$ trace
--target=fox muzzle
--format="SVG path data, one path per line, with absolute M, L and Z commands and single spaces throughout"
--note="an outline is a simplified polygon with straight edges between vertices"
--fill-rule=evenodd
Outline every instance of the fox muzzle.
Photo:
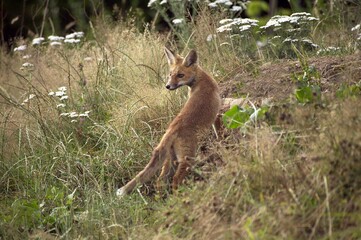
M 166 87 L 168 90 L 174 90 L 183 85 L 175 85 L 167 84 Z

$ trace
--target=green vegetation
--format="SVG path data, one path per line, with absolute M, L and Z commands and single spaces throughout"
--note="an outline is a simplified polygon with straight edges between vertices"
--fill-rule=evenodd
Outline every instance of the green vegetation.
M 194 5 L 192 9 L 197 12 L 191 16 L 183 9 L 162 4 L 158 1 L 156 7 L 178 12 L 173 14 L 178 18 L 185 16 L 180 22 L 170 18 L 168 23 L 173 25 L 173 32 L 166 36 L 148 29 L 141 33 L 129 22 L 110 23 L 99 20 L 88 34 L 76 33 L 66 39 L 18 40 L 15 49 L 10 54 L 1 52 L 0 81 L 0 239 L 151 239 L 361 239 L 361 139 L 360 50 L 360 18 L 354 19 L 361 6 L 357 5 L 344 15 L 336 11 L 314 18 L 308 14 L 296 14 L 291 17 L 277 17 L 263 23 L 254 19 L 236 19 L 237 14 L 224 10 L 227 6 L 214 7 Z M 219 82 L 223 97 L 244 96 L 242 104 L 224 109 L 222 126 L 215 135 L 213 129 L 201 140 L 195 166 L 187 180 L 177 192 L 166 194 L 155 192 L 153 182 L 141 186 L 131 194 L 119 200 L 114 193 L 148 163 L 152 149 L 162 136 L 170 120 L 174 118 L 187 99 L 187 88 L 169 92 L 164 86 L 168 68 L 162 49 L 167 44 L 182 53 L 194 47 L 199 53 L 200 65 Z M 277 23 L 288 25 L 277 36 Z M 310 18 L 312 23 L 303 23 Z

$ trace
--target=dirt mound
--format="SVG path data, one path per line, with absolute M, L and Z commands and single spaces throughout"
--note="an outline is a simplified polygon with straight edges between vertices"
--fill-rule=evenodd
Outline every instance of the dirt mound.
M 291 60 L 282 60 L 276 63 L 268 63 L 256 68 L 251 71 L 241 71 L 231 79 L 227 80 L 220 84 L 221 87 L 222 97 L 236 97 L 249 95 L 248 96 L 255 101 L 265 98 L 271 98 L 275 101 L 281 101 L 287 98 L 294 92 L 296 85 L 295 80 L 291 78 L 295 75 L 299 76 L 303 74 L 303 70 L 299 61 Z M 361 54 L 356 54 L 345 56 L 331 56 L 310 58 L 307 62 L 310 67 L 314 67 L 320 75 L 319 84 L 323 93 L 333 93 L 343 84 L 354 84 L 361 80 Z M 237 96 L 233 95 L 237 92 Z

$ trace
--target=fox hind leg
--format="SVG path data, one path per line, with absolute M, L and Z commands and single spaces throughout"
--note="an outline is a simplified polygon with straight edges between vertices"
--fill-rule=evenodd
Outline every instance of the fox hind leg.
M 195 155 L 196 149 L 188 144 L 182 144 L 180 142 L 178 148 L 176 148 L 176 153 L 178 161 L 178 166 L 173 178 L 172 186 L 173 190 L 177 189 L 179 184 L 181 184 L 187 174 L 188 174 L 189 170 L 194 164 Z
M 175 173 L 175 164 L 177 160 L 177 158 L 175 154 L 174 149 L 172 148 L 168 157 L 165 161 L 162 168 L 160 175 L 157 180 L 157 184 L 156 187 L 159 192 L 160 192 L 166 189 L 164 188 L 169 185 L 171 179 Z

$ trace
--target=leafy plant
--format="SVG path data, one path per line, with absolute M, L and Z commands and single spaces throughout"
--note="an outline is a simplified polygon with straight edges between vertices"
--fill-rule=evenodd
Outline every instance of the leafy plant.
M 321 89 L 319 85 L 319 82 L 320 76 L 317 70 L 314 66 L 310 66 L 305 62 L 301 64 L 303 65 L 303 74 L 298 74 L 300 75 L 295 74 L 294 73 L 293 78 L 298 86 L 295 91 L 295 96 L 297 101 L 300 103 L 304 104 L 316 101 L 319 101 L 321 96 Z
M 357 96 L 361 94 L 361 81 L 359 81 L 359 82 L 353 85 L 348 85 L 350 86 L 344 85 L 343 85 L 337 90 L 336 95 L 339 98 L 345 98 L 355 96 Z
M 254 122 L 263 117 L 269 109 L 269 107 L 267 106 L 263 106 L 259 108 L 251 107 L 247 107 L 243 108 L 237 105 L 235 105 L 226 112 L 224 114 L 222 118 L 224 125 L 228 128 L 232 129 L 241 128 L 252 122 Z

